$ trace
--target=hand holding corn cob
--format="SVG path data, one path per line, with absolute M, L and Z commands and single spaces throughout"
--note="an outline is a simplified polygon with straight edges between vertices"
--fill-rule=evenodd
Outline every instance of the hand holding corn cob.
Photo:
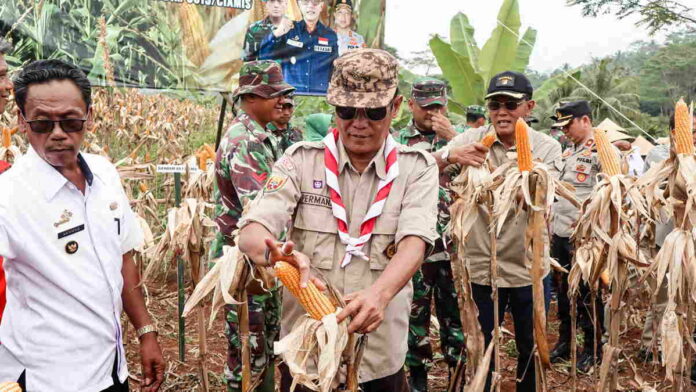
M 311 284 L 315 285 L 320 291 L 326 291 L 327 287 L 321 280 L 315 277 L 311 276 L 310 269 L 310 262 L 307 256 L 299 252 L 294 251 L 294 243 L 289 241 L 282 245 L 282 250 L 274 240 L 267 238 L 265 243 L 269 251 L 269 261 L 273 267 L 279 262 L 285 262 L 293 267 L 298 271 L 299 277 L 299 289 L 306 289 Z

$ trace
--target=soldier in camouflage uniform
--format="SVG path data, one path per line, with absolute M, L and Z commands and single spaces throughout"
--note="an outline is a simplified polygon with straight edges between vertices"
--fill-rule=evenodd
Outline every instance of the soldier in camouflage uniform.
M 292 125 L 292 117 L 295 109 L 294 94 L 289 94 L 282 97 L 281 103 L 282 107 L 280 115 L 277 119 L 268 124 L 267 129 L 272 132 L 282 136 L 280 148 L 284 152 L 290 145 L 303 140 L 303 133 L 301 129 Z
M 413 277 L 414 293 L 411 315 L 409 320 L 408 351 L 405 364 L 409 367 L 409 382 L 412 391 L 427 392 L 427 373 L 432 364 L 433 354 L 429 339 L 429 330 L 431 314 L 431 302 L 434 296 L 436 315 L 440 324 L 441 348 L 448 366 L 452 369 L 463 356 L 464 341 L 456 291 L 450 262 L 453 255 L 453 244 L 445 234 L 449 219 L 449 207 L 451 203 L 451 196 L 448 186 L 450 179 L 449 175 L 441 172 L 440 178 L 437 231 L 440 237 L 436 243 L 432 254 L 424 262 L 421 268 Z M 446 145 L 458 132 L 446 116 L 446 85 L 440 80 L 429 78 L 421 78 L 414 83 L 409 106 L 413 114 L 413 119 L 409 126 L 393 134 L 397 142 L 430 152 L 438 150 Z
M 243 50 L 243 57 L 244 61 L 252 61 L 257 60 L 260 47 L 262 41 L 268 35 L 284 21 L 291 22 L 285 15 L 287 8 L 288 0 L 263 0 L 265 7 L 265 18 L 250 25 L 246 33 Z
M 279 65 L 272 61 L 256 61 L 244 64 L 240 71 L 239 86 L 234 95 L 234 100 L 241 99 L 241 109 L 221 141 L 216 157 L 215 210 L 216 222 L 220 229 L 211 247 L 211 259 L 222 256 L 222 246 L 233 244 L 232 234 L 236 229 L 245 203 L 253 199 L 263 187 L 275 161 L 283 155 L 282 147 L 290 144 L 287 134 L 279 134 L 267 131 L 264 127 L 279 116 L 283 95 L 290 93 L 295 89 L 285 82 Z M 256 390 L 266 392 L 273 392 L 273 342 L 279 333 L 280 302 L 279 293 L 273 291 L 260 295 L 251 295 L 247 298 L 249 305 L 249 320 L 252 376 L 259 378 L 268 367 L 264 383 Z M 225 331 L 229 345 L 225 373 L 228 383 L 228 391 L 241 391 L 241 344 L 236 306 L 229 305 L 225 307 L 227 324 Z
M 466 125 L 461 128 L 460 132 L 464 132 L 468 129 L 475 129 L 484 126 L 486 123 L 486 112 L 484 107 L 477 105 L 471 105 L 466 107 Z

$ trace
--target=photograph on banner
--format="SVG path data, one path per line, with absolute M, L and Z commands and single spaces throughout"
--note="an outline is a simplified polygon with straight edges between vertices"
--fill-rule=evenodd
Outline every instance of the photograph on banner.
M 14 0 L 0 3 L 0 36 L 8 38 L 16 49 L 8 57 L 9 65 L 17 67 L 37 59 L 61 58 L 80 65 L 95 85 L 174 90 L 198 90 L 229 92 L 235 90 L 239 70 L 244 62 L 257 59 L 271 59 L 280 62 L 287 80 L 297 88 L 297 94 L 324 95 L 326 91 L 334 60 L 345 51 L 363 47 L 382 47 L 385 17 L 385 0 L 91 0 Z

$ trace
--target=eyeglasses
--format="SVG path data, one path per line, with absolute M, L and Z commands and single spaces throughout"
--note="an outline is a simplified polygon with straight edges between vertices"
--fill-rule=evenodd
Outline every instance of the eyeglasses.
M 504 102 L 496 101 L 489 101 L 487 104 L 488 109 L 492 111 L 496 111 L 502 109 L 500 108 L 504 106 L 506 110 L 510 111 L 514 111 L 515 110 L 526 101 L 508 101 Z
M 284 103 L 286 104 L 282 104 L 282 110 L 292 110 L 294 107 L 295 106 L 291 103 Z
M 72 119 L 50 120 L 35 120 L 27 121 L 22 113 L 22 117 L 34 133 L 44 134 L 52 132 L 55 127 L 55 123 L 59 123 L 61 129 L 67 133 L 73 133 L 82 131 L 84 127 L 84 123 L 88 120 L 86 118 L 82 119 Z
M 323 2 L 323 0 L 300 0 L 301 3 L 307 4 L 311 3 L 312 5 L 316 6 Z
M 373 108 L 364 108 L 346 107 L 336 106 L 336 113 L 338 117 L 344 120 L 351 120 L 356 118 L 359 111 L 364 111 L 365 115 L 369 120 L 374 121 L 378 121 L 382 120 L 386 117 L 387 113 L 387 107 Z

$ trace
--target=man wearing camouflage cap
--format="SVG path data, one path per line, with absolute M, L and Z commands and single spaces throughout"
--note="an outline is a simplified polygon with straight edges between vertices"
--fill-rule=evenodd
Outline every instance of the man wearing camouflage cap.
M 265 184 L 274 163 L 283 153 L 282 146 L 289 146 L 288 134 L 279 134 L 266 130 L 267 125 L 279 117 L 283 96 L 295 90 L 285 82 L 279 65 L 272 61 L 255 61 L 244 64 L 240 71 L 239 86 L 234 93 L 234 101 L 240 101 L 241 109 L 222 139 L 216 155 L 215 220 L 220 229 L 211 247 L 211 260 L 222 256 L 222 246 L 234 244 L 233 232 L 237 229 L 244 205 L 255 197 Z M 259 391 L 273 391 L 273 366 L 272 345 L 278 334 L 280 310 L 279 293 L 273 292 L 248 297 L 252 376 L 254 381 L 266 376 Z M 226 305 L 226 333 L 228 340 L 228 357 L 225 372 L 228 384 L 228 391 L 241 391 L 241 344 L 236 306 Z
M 484 126 L 486 122 L 486 114 L 484 106 L 475 105 L 471 105 L 466 107 L 466 125 L 462 131 L 469 129 L 475 129 Z
M 437 239 L 436 228 L 438 173 L 434 160 L 426 152 L 398 144 L 389 134 L 391 120 L 397 115 L 403 98 L 397 94 L 398 64 L 395 58 L 383 50 L 359 49 L 343 55 L 336 62 L 327 96 L 328 102 L 335 107 L 337 128 L 331 129 L 322 141 L 297 143 L 291 147 L 274 167 L 272 178 L 240 223 L 240 249 L 258 265 L 269 266 L 280 260 L 292 263 L 299 268 L 303 284 L 311 278 L 310 267 L 318 270 L 348 304 L 337 316 L 338 322 L 349 319 L 348 331 L 369 334 L 359 372 L 360 387 L 366 392 L 404 392 L 409 389 L 403 368 L 407 349 L 408 320 L 412 294 L 411 279 Z M 289 292 L 283 294 L 283 314 L 281 334 L 285 336 L 304 310 Z M 289 240 L 278 250 L 275 242 L 290 221 Z M 291 383 L 287 368 L 283 373 L 281 391 L 287 391 Z
M 433 354 L 429 339 L 431 312 L 431 303 L 434 297 L 436 315 L 440 325 L 440 346 L 449 368 L 453 369 L 462 358 L 464 341 L 458 305 L 458 300 L 451 268 L 451 257 L 454 250 L 450 239 L 446 234 L 446 228 L 449 222 L 449 208 L 452 199 L 449 187 L 450 177 L 443 172 L 440 176 L 437 229 L 438 237 L 433 252 L 425 261 L 421 268 L 413 277 L 414 294 L 409 324 L 408 349 L 406 364 L 409 369 L 409 383 L 412 391 L 427 392 L 427 373 L 432 364 Z M 420 78 L 413 83 L 411 98 L 408 102 L 413 118 L 409 126 L 393 134 L 397 142 L 429 152 L 433 152 L 443 147 L 458 133 L 447 117 L 447 105 L 446 84 L 442 81 L 431 78 Z

